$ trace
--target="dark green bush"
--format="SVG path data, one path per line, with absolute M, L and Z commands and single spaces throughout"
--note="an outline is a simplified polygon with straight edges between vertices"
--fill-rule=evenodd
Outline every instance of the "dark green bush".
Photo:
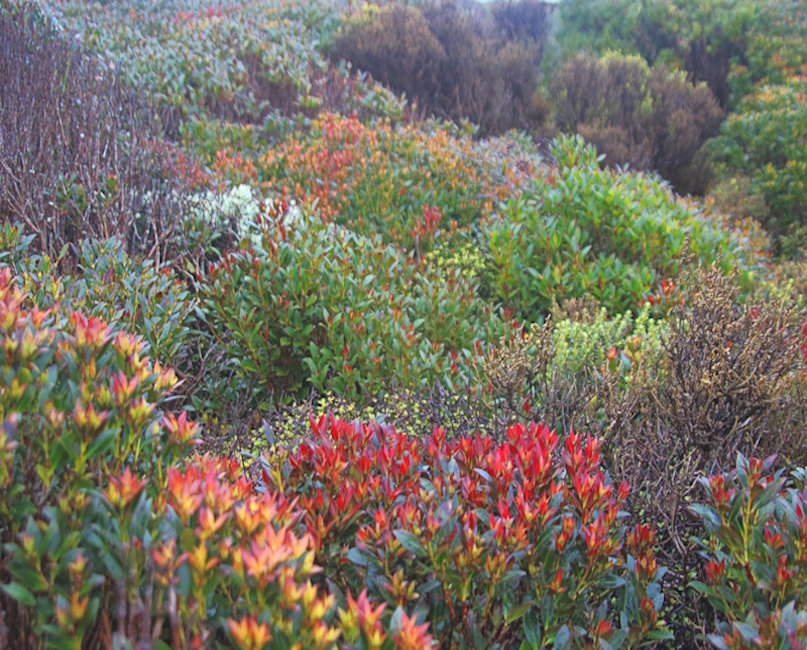
M 586 56 L 579 56 L 567 62 L 557 73 L 552 83 L 557 125 L 564 132 L 580 133 L 602 153 L 608 166 L 627 165 L 638 170 L 655 170 L 668 180 L 682 193 L 704 193 L 709 174 L 694 162 L 695 156 L 703 143 L 718 131 L 723 115 L 712 94 L 705 85 L 693 86 L 682 75 L 658 66 L 651 69 L 641 58 L 610 55 L 599 60 Z
M 334 57 L 350 61 L 356 67 L 371 73 L 378 80 L 395 89 L 422 100 L 413 90 L 419 87 L 432 87 L 436 85 L 440 67 L 446 54 L 438 40 L 431 31 L 423 14 L 418 8 L 406 5 L 394 5 L 354 20 L 347 25 L 338 36 L 334 45 Z
M 732 181 L 726 180 L 719 187 L 719 200 L 733 199 L 741 205 L 745 202 L 762 203 L 762 208 L 756 216 L 771 234 L 777 238 L 780 250 L 788 256 L 798 255 L 807 245 L 807 233 L 804 226 L 804 219 L 807 214 L 807 112 L 803 109 L 807 98 L 807 77 L 794 74 L 779 84 L 763 85 L 741 100 L 737 113 L 730 116 L 723 125 L 719 137 L 709 143 L 709 149 L 723 176 L 741 179 L 735 183 L 735 190 L 745 190 L 737 196 L 725 196 L 725 188 L 732 188 Z M 731 202 L 727 202 L 726 209 L 734 207 Z
M 477 302 L 473 284 L 458 271 L 442 274 L 416 263 L 392 247 L 308 217 L 283 215 L 262 216 L 263 225 L 252 230 L 253 239 L 242 250 L 232 251 L 201 280 L 202 315 L 225 360 L 223 366 L 210 373 L 210 380 L 233 369 L 235 382 L 241 382 L 236 394 L 254 396 L 254 404 L 266 406 L 272 400 L 303 397 L 312 387 L 323 393 L 332 390 L 347 398 L 363 401 L 383 391 L 386 381 L 392 380 L 411 388 L 424 382 L 461 383 L 470 374 L 467 363 L 475 342 L 499 335 L 503 326 L 494 309 Z M 219 390 L 210 399 L 221 400 Z

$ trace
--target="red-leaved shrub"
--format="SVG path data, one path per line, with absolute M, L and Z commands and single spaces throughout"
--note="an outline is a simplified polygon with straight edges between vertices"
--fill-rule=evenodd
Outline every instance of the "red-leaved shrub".
M 559 647 L 604 641 L 614 645 L 668 637 L 658 613 L 664 600 L 658 583 L 665 570 L 657 568 L 653 550 L 654 532 L 646 527 L 621 525 L 620 509 L 627 495 L 627 485 L 612 486 L 600 465 L 599 440 L 570 433 L 563 444 L 545 425 L 511 426 L 503 443 L 481 436 L 448 439 L 439 428 L 426 440 L 408 436 L 381 425 L 352 424 L 326 416 L 312 423 L 313 440 L 265 460 L 264 476 L 269 488 L 298 496 L 305 528 L 315 541 L 318 560 L 330 585 L 355 592 L 357 585 L 366 585 L 370 595 L 390 605 L 414 610 L 443 647 L 466 644 L 487 647 L 517 647 L 522 640 L 534 646 L 553 642 Z

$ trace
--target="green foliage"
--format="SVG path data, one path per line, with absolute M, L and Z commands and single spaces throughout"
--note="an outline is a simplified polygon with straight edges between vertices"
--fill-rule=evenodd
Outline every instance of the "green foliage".
M 166 2 L 161 4 L 108 2 L 90 12 L 80 0 L 61 6 L 63 24 L 79 33 L 87 46 L 121 70 L 124 75 L 151 94 L 152 102 L 162 109 L 164 127 L 171 133 L 177 133 L 180 118 L 191 116 L 227 122 L 248 122 L 269 127 L 269 133 L 291 115 L 315 112 L 323 107 L 348 111 L 372 108 L 362 97 L 380 92 L 373 83 L 364 78 L 352 83 L 344 70 L 330 68 L 320 51 L 331 39 L 342 20 L 345 4 L 327 1 L 299 3 L 245 3 L 234 0 L 195 3 L 192 7 L 180 2 Z
M 807 46 L 804 39 L 804 31 L 807 26 L 807 14 L 798 8 L 798 2 L 777 1 L 764 4 L 764 11 L 756 14 L 748 27 L 748 44 L 743 60 L 733 67 L 729 80 L 732 90 L 732 105 L 734 109 L 746 95 L 752 94 L 755 86 L 784 84 L 793 75 L 803 74 L 807 69 Z
M 750 178 L 747 194 L 764 199 L 763 225 L 774 235 L 780 237 L 785 253 L 792 255 L 807 243 L 802 223 L 807 210 L 807 155 L 804 143 L 807 136 L 807 115 L 803 109 L 807 96 L 807 77 L 793 76 L 776 85 L 763 85 L 742 100 L 736 113 L 730 116 L 724 124 L 719 137 L 710 146 L 715 158 L 725 166 L 725 172 Z
M 203 319 L 260 405 L 273 397 L 302 396 L 311 386 L 322 392 L 332 389 L 344 396 L 374 395 L 382 390 L 387 377 L 407 386 L 417 385 L 422 381 L 438 381 L 448 386 L 465 376 L 464 368 L 476 340 L 486 340 L 502 326 L 493 311 L 476 302 L 473 285 L 458 272 L 438 275 L 389 247 L 341 228 L 303 217 L 294 217 L 275 206 L 273 214 L 264 215 L 250 245 L 241 250 L 231 252 L 200 281 Z
M 174 366 L 185 362 L 191 338 L 190 319 L 194 301 L 185 285 L 170 267 L 160 267 L 151 260 L 143 260 L 127 255 L 122 242 L 114 238 L 103 242 L 86 240 L 73 247 L 69 253 L 67 247 L 54 260 L 46 255 L 31 256 L 28 245 L 33 236 L 22 237 L 23 228 L 5 225 L 5 233 L 13 237 L 0 245 L 3 261 L 14 269 L 30 304 L 42 309 L 48 309 L 60 304 L 62 308 L 83 313 L 110 323 L 114 332 L 128 331 L 142 338 L 147 350 L 155 361 Z M 69 272 L 59 271 L 66 268 Z
M 557 9 L 536 0 L 473 5 L 463 2 L 180 2 L 24 3 L 0 0 L 0 66 L 10 81 L 0 92 L 0 263 L 0 320 L 0 646 L 80 648 L 105 647 L 411 648 L 445 647 L 633 646 L 667 640 L 662 611 L 679 645 L 693 644 L 696 624 L 718 647 L 786 646 L 786 629 L 806 626 L 802 570 L 804 469 L 789 482 L 748 460 L 721 484 L 706 481 L 713 503 L 694 509 L 706 522 L 705 536 L 685 513 L 698 474 L 720 472 L 737 450 L 803 459 L 807 350 L 801 265 L 783 266 L 757 285 L 766 239 L 749 217 L 759 217 L 789 253 L 803 246 L 805 20 L 796 1 L 567 0 Z M 566 60 L 584 43 L 602 59 L 570 59 L 554 78 L 558 125 L 595 143 L 609 165 L 658 170 L 680 190 L 707 181 L 699 148 L 721 117 L 702 80 L 734 113 L 710 150 L 721 174 L 717 204 L 732 207 L 733 223 L 703 204 L 678 198 L 656 176 L 601 169 L 598 151 L 573 135 L 546 146 L 524 134 L 480 138 L 516 125 L 540 137 L 546 115 L 537 72 L 547 58 L 546 28 L 561 13 L 559 44 Z M 203 444 L 232 458 L 186 457 L 201 428 L 167 405 L 190 402 L 206 427 Z M 700 603 L 683 588 L 693 561 L 692 534 L 709 558 Z M 599 443 L 569 430 L 597 431 L 610 473 L 635 489 L 612 485 L 599 458 Z M 662 600 L 654 540 L 671 568 Z M 545 427 L 511 425 L 529 418 L 563 430 L 565 446 Z M 625 527 L 628 507 L 650 526 Z M 335 420 L 308 420 L 332 412 L 371 426 Z M 353 64 L 328 60 L 348 48 Z M 409 106 L 379 79 L 418 102 Z
M 527 144 L 503 139 L 476 143 L 468 133 L 437 122 L 396 126 L 386 122 L 364 125 L 357 119 L 324 113 L 313 122 L 307 135 L 293 137 L 268 150 L 256 161 L 258 182 L 267 195 L 297 201 L 326 220 L 341 224 L 360 234 L 372 237 L 380 235 L 383 241 L 423 255 L 437 242 L 452 247 L 466 240 L 491 213 L 496 202 L 516 192 L 527 180 L 537 158 Z
M 4 545 L 0 565 L 6 594 L 30 613 L 17 619 L 21 639 L 32 633 L 53 647 L 80 647 L 81 638 L 94 621 L 104 599 L 102 565 L 85 561 L 95 546 L 103 554 L 103 541 L 94 538 L 89 525 L 96 521 L 89 507 L 94 489 L 104 484 L 108 476 L 122 474 L 127 467 L 155 482 L 162 479 L 166 466 L 186 448 L 184 433 L 164 425 L 161 411 L 169 388 L 177 381 L 173 373 L 150 363 L 139 340 L 125 333 L 116 334 L 101 320 L 61 309 L 28 309 L 23 306 L 26 297 L 17 287 L 7 267 L 0 270 L 0 303 L 2 310 L 4 356 L 0 389 L 0 420 L 3 424 L 0 514 L 0 533 Z
M 727 226 L 722 219 L 699 204 L 676 198 L 665 185 L 653 177 L 599 169 L 595 149 L 576 138 L 558 138 L 551 148 L 561 168 L 538 175 L 520 198 L 512 200 L 486 229 L 486 255 L 493 270 L 492 284 L 495 297 L 523 320 L 540 321 L 553 304 L 573 297 L 594 296 L 611 314 L 637 308 L 639 302 L 663 280 L 675 276 L 681 269 L 681 260 L 688 247 L 701 263 L 717 262 L 726 270 L 736 265 L 749 275 L 758 261 L 744 234 Z
M 800 648 L 807 639 L 804 563 L 807 549 L 807 505 L 804 498 L 806 469 L 796 469 L 788 479 L 782 470 L 772 472 L 773 457 L 763 461 L 738 454 L 735 473 L 700 479 L 706 493 L 706 502 L 691 506 L 691 510 L 703 523 L 707 535 L 699 541 L 705 563 L 703 569 L 704 581 L 693 581 L 692 587 L 707 598 L 717 615 L 717 634 L 709 634 L 709 639 L 716 648 Z
M 562 375 L 571 378 L 586 372 L 590 373 L 602 368 L 608 359 L 608 351 L 612 349 L 629 351 L 635 347 L 634 353 L 640 348 L 643 362 L 650 362 L 662 352 L 662 339 L 667 329 L 663 320 L 654 319 L 651 315 L 652 307 L 646 304 L 635 317 L 631 311 L 612 318 L 609 317 L 603 307 L 588 322 L 568 319 L 555 322 L 553 329 L 553 343 L 555 350 L 554 366 Z M 640 357 L 634 356 L 629 362 L 638 363 Z
M 581 51 L 591 51 L 599 55 L 612 51 L 641 55 L 648 63 L 665 62 L 684 69 L 693 82 L 706 82 L 724 108 L 727 104 L 730 91 L 728 80 L 731 58 L 745 53 L 751 29 L 777 7 L 788 7 L 793 4 L 786 0 L 776 0 L 765 5 L 747 0 L 588 0 L 564 0 L 561 4 L 561 26 L 558 38 L 563 57 L 568 58 Z
M 214 639 L 229 640 L 233 647 L 290 649 L 296 647 L 331 648 L 340 634 L 333 598 L 310 584 L 315 569 L 311 537 L 297 535 L 295 503 L 278 494 L 255 491 L 237 462 L 206 457 L 183 458 L 197 439 L 199 425 L 163 410 L 176 376 L 150 363 L 140 340 L 124 332 L 115 333 L 102 320 L 56 306 L 52 309 L 26 308 L 27 299 L 6 267 L 0 270 L 0 336 L 5 351 L 0 376 L 0 604 L 14 640 L 27 648 L 133 647 L 144 643 L 173 648 L 203 647 Z M 394 623 L 376 630 L 365 625 L 362 607 L 370 607 L 366 598 L 346 602 L 344 612 L 363 619 L 353 649 L 366 649 L 368 633 L 377 632 L 375 648 L 427 648 L 430 640 L 424 628 L 401 612 Z

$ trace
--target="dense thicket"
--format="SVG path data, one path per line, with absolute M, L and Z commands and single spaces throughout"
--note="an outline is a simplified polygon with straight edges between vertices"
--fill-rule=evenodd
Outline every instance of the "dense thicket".
M 469 2 L 356 3 L 351 0 L 167 0 L 160 2 L 65 0 L 46 4 L 0 0 L 0 153 L 0 585 L 0 648 L 214 647 L 421 650 L 436 647 L 802 647 L 807 641 L 807 473 L 803 441 L 807 414 L 806 264 L 772 258 L 769 232 L 788 255 L 804 253 L 806 19 L 797 1 L 565 0 L 560 9 L 532 0 L 475 5 Z M 375 64 L 378 79 L 423 91 L 419 109 L 356 66 L 330 58 L 345 44 Z M 540 87 L 563 134 L 536 145 L 546 118 Z M 679 196 L 655 171 L 682 188 L 710 191 L 705 200 Z M 716 187 L 707 187 L 704 162 L 713 165 Z M 530 130 L 490 137 L 511 125 Z
M 159 151 L 160 127 L 136 90 L 122 82 L 113 66 L 104 66 L 74 43 L 68 43 L 50 23 L 35 13 L 18 13 L 0 10 L 0 75 L 4 80 L 0 87 L 0 218 L 24 223 L 35 236 L 38 250 L 57 251 L 65 244 L 74 243 L 87 236 L 122 238 L 132 252 L 162 253 L 175 230 L 179 209 L 174 179 L 170 179 Z
M 692 162 L 705 141 L 717 133 L 723 118 L 723 113 L 706 85 L 693 86 L 681 73 L 676 73 L 662 66 L 649 67 L 641 58 L 612 55 L 597 59 L 582 54 L 565 63 L 552 79 L 551 92 L 556 109 L 555 120 L 557 127 L 564 132 L 579 133 L 605 156 L 604 161 L 608 166 L 629 165 L 636 170 L 654 170 L 671 182 L 679 192 L 703 194 L 709 179 L 702 165 Z
M 393 5 L 365 13 L 347 23 L 334 42 L 332 54 L 334 58 L 347 60 L 417 103 L 421 111 L 456 121 L 468 120 L 480 127 L 482 134 L 497 134 L 513 128 L 535 130 L 543 126 L 547 116 L 547 108 L 539 93 L 539 67 L 546 39 L 550 6 L 546 3 L 530 0 L 526 2 L 502 2 L 494 4 L 490 13 L 474 3 L 440 1 L 427 3 L 423 6 Z

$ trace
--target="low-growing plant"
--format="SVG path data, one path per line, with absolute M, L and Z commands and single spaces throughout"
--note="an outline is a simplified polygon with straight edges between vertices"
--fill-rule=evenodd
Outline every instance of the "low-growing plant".
M 439 428 L 425 440 L 397 433 L 388 426 L 352 424 L 327 416 L 311 422 L 313 439 L 283 454 L 265 458 L 264 474 L 269 486 L 299 498 L 305 528 L 313 538 L 328 582 L 343 591 L 365 584 L 369 593 L 393 607 L 413 608 L 442 646 L 466 645 L 470 647 L 579 647 L 604 641 L 614 647 L 670 638 L 658 614 L 664 598 L 658 583 L 665 571 L 657 566 L 653 550 L 653 531 L 643 526 L 630 527 L 619 524 L 621 506 L 627 495 L 627 485 L 611 485 L 600 466 L 599 440 L 570 433 L 563 444 L 547 427 L 534 424 L 512 426 L 501 443 L 480 435 L 449 439 Z
M 807 641 L 807 604 L 805 600 L 804 575 L 807 547 L 807 505 L 804 492 L 807 470 L 798 468 L 788 478 L 783 470 L 772 471 L 775 456 L 763 461 L 738 454 L 735 471 L 699 479 L 706 493 L 705 502 L 691 505 L 690 510 L 701 520 L 706 533 L 698 542 L 703 554 L 702 580 L 693 581 L 691 586 L 706 598 L 711 606 L 714 618 L 703 622 L 707 630 L 716 630 L 707 638 L 715 648 L 802 648 Z
M 306 439 L 310 431 L 310 421 L 330 414 L 343 421 L 375 422 L 406 432 L 414 437 L 426 439 L 438 427 L 451 438 L 481 433 L 499 439 L 504 431 L 491 417 L 487 403 L 473 386 L 459 386 L 454 390 L 447 389 L 440 384 L 405 387 L 389 383 L 381 394 L 361 405 L 332 391 L 322 395 L 313 391 L 306 399 L 287 403 L 272 403 L 262 419 L 261 426 L 240 437 L 232 447 L 239 452 L 246 451 L 249 459 L 258 458 L 262 449 L 272 453 L 273 448 L 294 448 Z M 229 440 L 206 440 L 214 450 L 217 444 L 234 442 Z

